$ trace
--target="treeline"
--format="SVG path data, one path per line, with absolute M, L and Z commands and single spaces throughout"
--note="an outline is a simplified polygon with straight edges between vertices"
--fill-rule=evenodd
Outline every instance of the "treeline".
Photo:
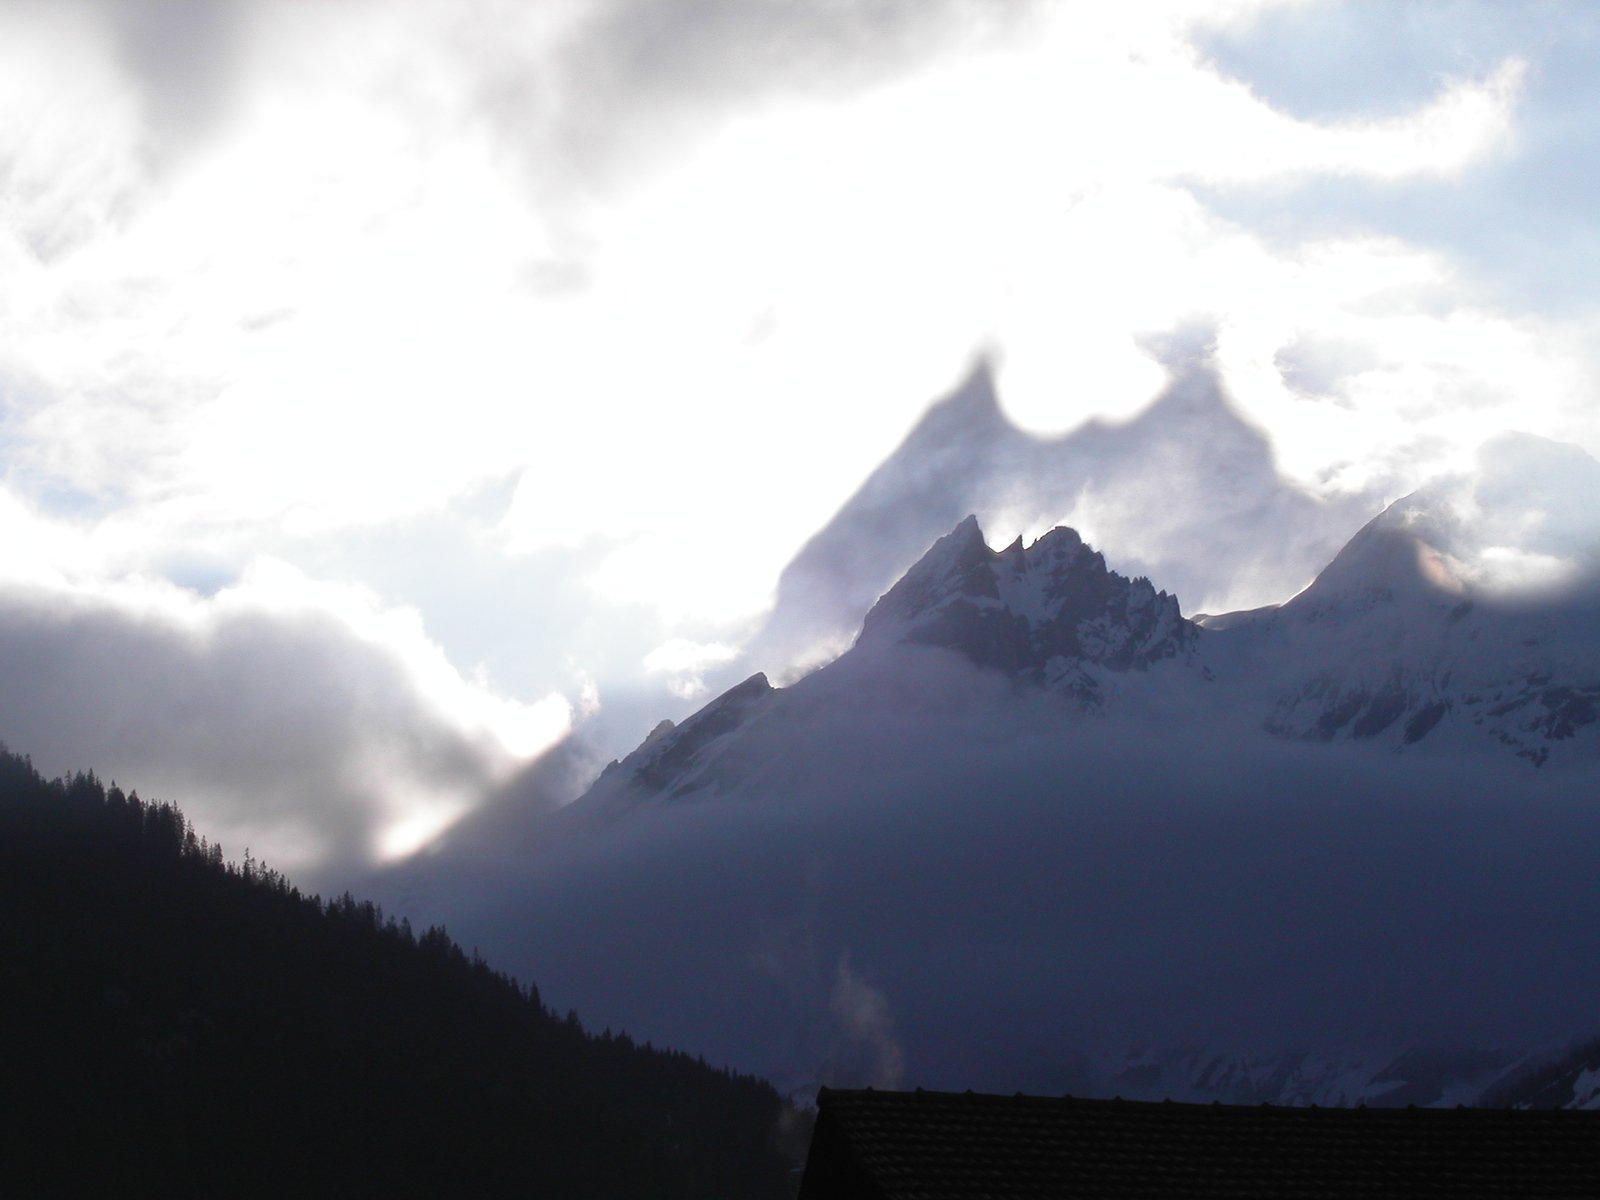
M 146 802 L 85 774 L 46 781 L 27 760 L 0 749 L 0 1195 L 750 1197 L 789 1195 L 791 1165 L 776 1143 L 783 1105 L 769 1085 L 608 1033 L 596 1036 L 544 1007 L 538 994 L 463 953 L 441 928 L 419 934 L 347 894 L 325 902 L 251 860 L 232 865 L 172 805 Z

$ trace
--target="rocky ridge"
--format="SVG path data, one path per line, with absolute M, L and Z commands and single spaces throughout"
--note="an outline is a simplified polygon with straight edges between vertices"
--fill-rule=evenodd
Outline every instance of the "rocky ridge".
M 1142 577 L 1131 580 L 1108 569 L 1103 556 L 1085 544 L 1075 530 L 1059 526 L 1026 547 L 1020 537 L 998 553 L 988 548 L 975 516 L 968 516 L 925 555 L 866 615 L 858 645 L 892 642 L 941 646 L 959 652 L 975 663 L 1075 698 L 1088 707 L 1098 707 L 1106 700 L 1105 674 L 1145 669 L 1163 660 L 1187 658 L 1197 641 L 1198 628 L 1181 616 L 1177 600 Z

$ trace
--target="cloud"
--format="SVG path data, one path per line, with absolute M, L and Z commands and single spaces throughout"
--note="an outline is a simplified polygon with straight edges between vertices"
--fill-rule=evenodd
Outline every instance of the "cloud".
M 137 148 L 138 120 L 127 101 L 127 88 L 104 44 L 79 12 L 25 4 L 9 6 L 0 17 L 6 35 L 0 41 L 0 156 L 0 176 L 5 182 L 5 223 L 0 232 L 0 260 L 5 266 L 6 287 L 0 294 L 0 310 L 13 320 L 49 281 L 41 277 L 41 265 L 57 264 L 74 249 L 91 241 L 140 197 L 146 180 Z
M 871 1087 L 894 1089 L 901 1085 L 904 1068 L 903 1053 L 895 1037 L 893 1018 L 887 996 L 864 980 L 851 968 L 848 955 L 840 955 L 829 1002 L 829 1011 L 837 1022 L 844 1044 L 841 1056 L 848 1064 L 835 1067 L 842 1078 L 853 1081 L 864 1078 Z M 866 1062 L 849 1062 L 851 1055 L 865 1051 L 868 1057 Z
M 227 122 L 255 6 L 247 0 L 143 0 L 138 5 L 102 0 L 96 8 L 112 32 L 120 62 L 139 88 L 147 142 L 161 164 Z
M 459 674 L 426 636 L 415 613 L 383 606 L 360 588 L 315 582 L 284 565 L 261 560 L 236 583 L 206 599 L 151 578 L 100 581 L 37 568 L 0 581 L 0 736 L 48 773 L 85 768 L 181 806 L 202 831 L 237 855 L 248 845 L 257 855 L 304 878 L 327 879 L 366 861 L 408 852 L 437 833 L 569 728 L 570 706 L 559 696 L 522 704 Z
M 1454 178 L 1505 145 L 1528 64 L 1510 57 L 1482 78 L 1452 80 L 1419 108 L 1399 116 L 1320 124 L 1298 120 L 1261 104 L 1254 96 L 1231 94 L 1243 110 L 1219 124 L 1249 139 L 1232 149 L 1203 142 L 1191 151 L 1195 165 L 1186 172 L 1209 182 L 1278 180 L 1302 174 L 1337 174 L 1389 180 L 1438 175 Z M 1195 132 L 1217 113 L 1197 115 L 1180 127 L 1183 133 Z
M 1489 597 L 1504 601 L 1529 601 L 1593 584 L 1600 569 L 1600 464 L 1577 447 L 1517 433 L 1503 433 L 1480 446 L 1473 469 L 1436 480 L 1425 491 L 1429 503 L 1447 517 L 1447 526 L 1432 533 L 1441 549 L 1449 556 L 1452 570 Z
M 855 4 L 798 4 L 783 0 L 679 0 L 665 4 L 636 0 L 597 0 L 591 3 L 553 6 L 562 14 L 554 26 L 547 15 L 531 21 L 514 6 L 499 8 L 496 21 L 459 21 L 457 46 L 483 108 L 508 149 L 524 161 L 531 184 L 546 194 L 609 192 L 638 172 L 662 170 L 733 118 L 795 97 L 851 97 L 955 51 L 1026 25 L 1035 4 L 996 6 L 961 0 L 876 0 Z M 541 46 L 541 70 L 528 71 L 529 50 Z
M 716 518 L 750 548 L 744 583 L 708 579 L 693 602 L 737 590 L 745 612 L 761 608 L 783 559 L 868 470 L 981 341 L 1005 348 L 1004 400 L 1026 424 L 1063 430 L 1092 414 L 1129 414 L 1159 379 L 1132 336 L 1188 317 L 1197 303 L 1262 340 L 1261 289 L 1310 294 L 1328 285 L 1303 254 L 1279 255 L 1186 200 L 1189 178 L 1260 182 L 1309 173 L 1384 178 L 1458 172 L 1495 152 L 1517 98 L 1514 62 L 1441 86 L 1429 100 L 1376 122 L 1320 125 L 1278 111 L 1192 53 L 1193 20 L 1157 6 L 1135 20 L 972 5 L 600 4 L 369 7 L 223 6 L 197 24 L 174 4 L 93 8 L 63 45 L 95 68 L 106 94 L 67 111 L 206 110 L 217 125 L 184 151 L 184 171 L 142 183 L 131 206 L 99 176 L 71 270 L 23 271 L 36 290 L 9 285 L 16 332 L 0 371 L 18 401 L 12 424 L 38 488 L 117 494 L 187 542 L 214 536 L 204 517 L 328 530 L 436 507 L 486 479 L 520 469 L 523 483 L 505 529 L 522 549 L 616 538 L 594 575 L 604 595 L 638 597 L 638 580 Z M 647 165 L 620 151 L 613 188 L 572 201 L 508 178 L 507 138 L 538 156 L 532 173 L 547 181 L 583 167 L 562 155 L 617 139 L 656 145 Z M 137 180 L 145 143 L 166 133 L 120 118 L 93 133 Z M 51 180 L 68 176 L 79 138 L 48 125 L 27 142 Z M 763 490 L 761 510 L 729 509 L 726 495 Z M 1329 257 L 1359 262 L 1361 243 L 1346 240 Z M 661 134 L 687 113 L 693 137 Z
M 1586 10 L 1557 6 L 1519 7 L 1465 0 L 1449 6 L 1396 5 L 1377 8 L 1335 4 L 1288 5 L 1262 13 L 1256 21 L 1200 39 L 1200 47 L 1223 71 L 1243 81 L 1272 106 L 1313 122 L 1381 119 L 1422 101 L 1439 80 L 1481 77 L 1490 64 L 1512 58 L 1527 62 L 1502 148 L 1460 179 L 1416 179 L 1379 190 L 1327 178 L 1260 192 L 1222 188 L 1207 193 L 1207 204 L 1226 215 L 1290 240 L 1324 236 L 1331 230 L 1364 228 L 1447 254 L 1478 292 L 1514 310 L 1573 313 L 1591 308 L 1593 299 L 1580 285 L 1600 251 L 1587 216 L 1594 209 L 1597 178 L 1581 148 L 1595 143 L 1596 115 L 1579 98 L 1589 94 L 1600 23 Z
M 669 689 L 682 699 L 694 699 L 706 690 L 704 675 L 707 670 L 730 662 L 739 655 L 736 647 L 721 643 L 696 643 L 683 638 L 674 638 L 653 649 L 644 659 L 642 664 L 646 674 L 662 674 L 669 677 Z
M 1273 106 L 1306 121 L 1342 121 L 1382 119 L 1426 103 L 1442 82 L 1473 76 L 1508 54 L 1547 54 L 1557 40 L 1587 40 L 1595 27 L 1592 15 L 1545 6 L 1513 10 L 1488 0 L 1460 0 L 1449 7 L 1405 4 L 1376 9 L 1340 3 L 1307 3 L 1258 6 L 1240 19 L 1199 28 L 1195 47 L 1228 75 L 1248 82 L 1252 90 Z

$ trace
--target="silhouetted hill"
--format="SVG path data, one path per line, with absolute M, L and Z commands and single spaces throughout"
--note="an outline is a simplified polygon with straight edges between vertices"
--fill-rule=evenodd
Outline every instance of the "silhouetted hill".
M 326 903 L 252 862 L 230 865 L 170 805 L 147 803 L 85 775 L 46 782 L 27 760 L 0 750 L 0 957 L 5 1014 L 0 1082 L 0 1192 L 11 1195 L 443 1195 L 747 1197 L 790 1194 L 789 1165 L 775 1146 L 782 1104 L 768 1085 L 608 1033 L 596 1036 L 544 1009 L 537 994 L 464 954 L 440 928 L 419 935 L 347 895 Z

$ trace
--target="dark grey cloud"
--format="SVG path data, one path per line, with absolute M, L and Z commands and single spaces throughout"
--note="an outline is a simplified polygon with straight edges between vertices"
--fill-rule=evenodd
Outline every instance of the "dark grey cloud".
M 964 0 L 870 0 L 864 3 L 809 3 L 794 0 L 677 0 L 665 4 L 642 0 L 602 0 L 569 51 L 575 72 L 600 98 L 628 96 L 638 106 L 697 97 L 714 102 L 755 99 L 776 90 L 827 91 L 873 83 L 959 38 L 991 30 L 1019 19 L 1026 6 L 985 4 Z
M 96 0 L 90 7 L 109 27 L 120 62 L 138 89 L 146 132 L 145 148 L 157 169 L 163 168 L 209 135 L 225 127 L 236 96 L 256 14 L 262 6 L 246 0 Z
M 1026 21 L 1033 4 L 996 4 L 975 0 L 867 0 L 863 3 L 803 3 L 798 0 L 597 0 L 545 61 L 532 61 L 514 44 L 494 46 L 492 26 L 480 25 L 460 45 L 470 55 L 484 107 L 510 149 L 523 156 L 538 186 L 606 186 L 628 172 L 652 168 L 679 154 L 731 116 L 751 113 L 777 97 L 843 95 L 887 81 L 950 50 L 1010 32 Z
M 173 606 L 8 584 L 0 594 L 0 739 L 49 774 L 87 768 L 151 797 L 180 803 L 200 830 L 238 855 L 246 846 L 311 884 L 337 877 L 368 859 L 383 828 L 412 799 L 490 790 L 499 768 L 489 747 L 429 697 L 400 651 L 359 635 L 333 613 L 302 605 L 239 604 L 177 612 Z

